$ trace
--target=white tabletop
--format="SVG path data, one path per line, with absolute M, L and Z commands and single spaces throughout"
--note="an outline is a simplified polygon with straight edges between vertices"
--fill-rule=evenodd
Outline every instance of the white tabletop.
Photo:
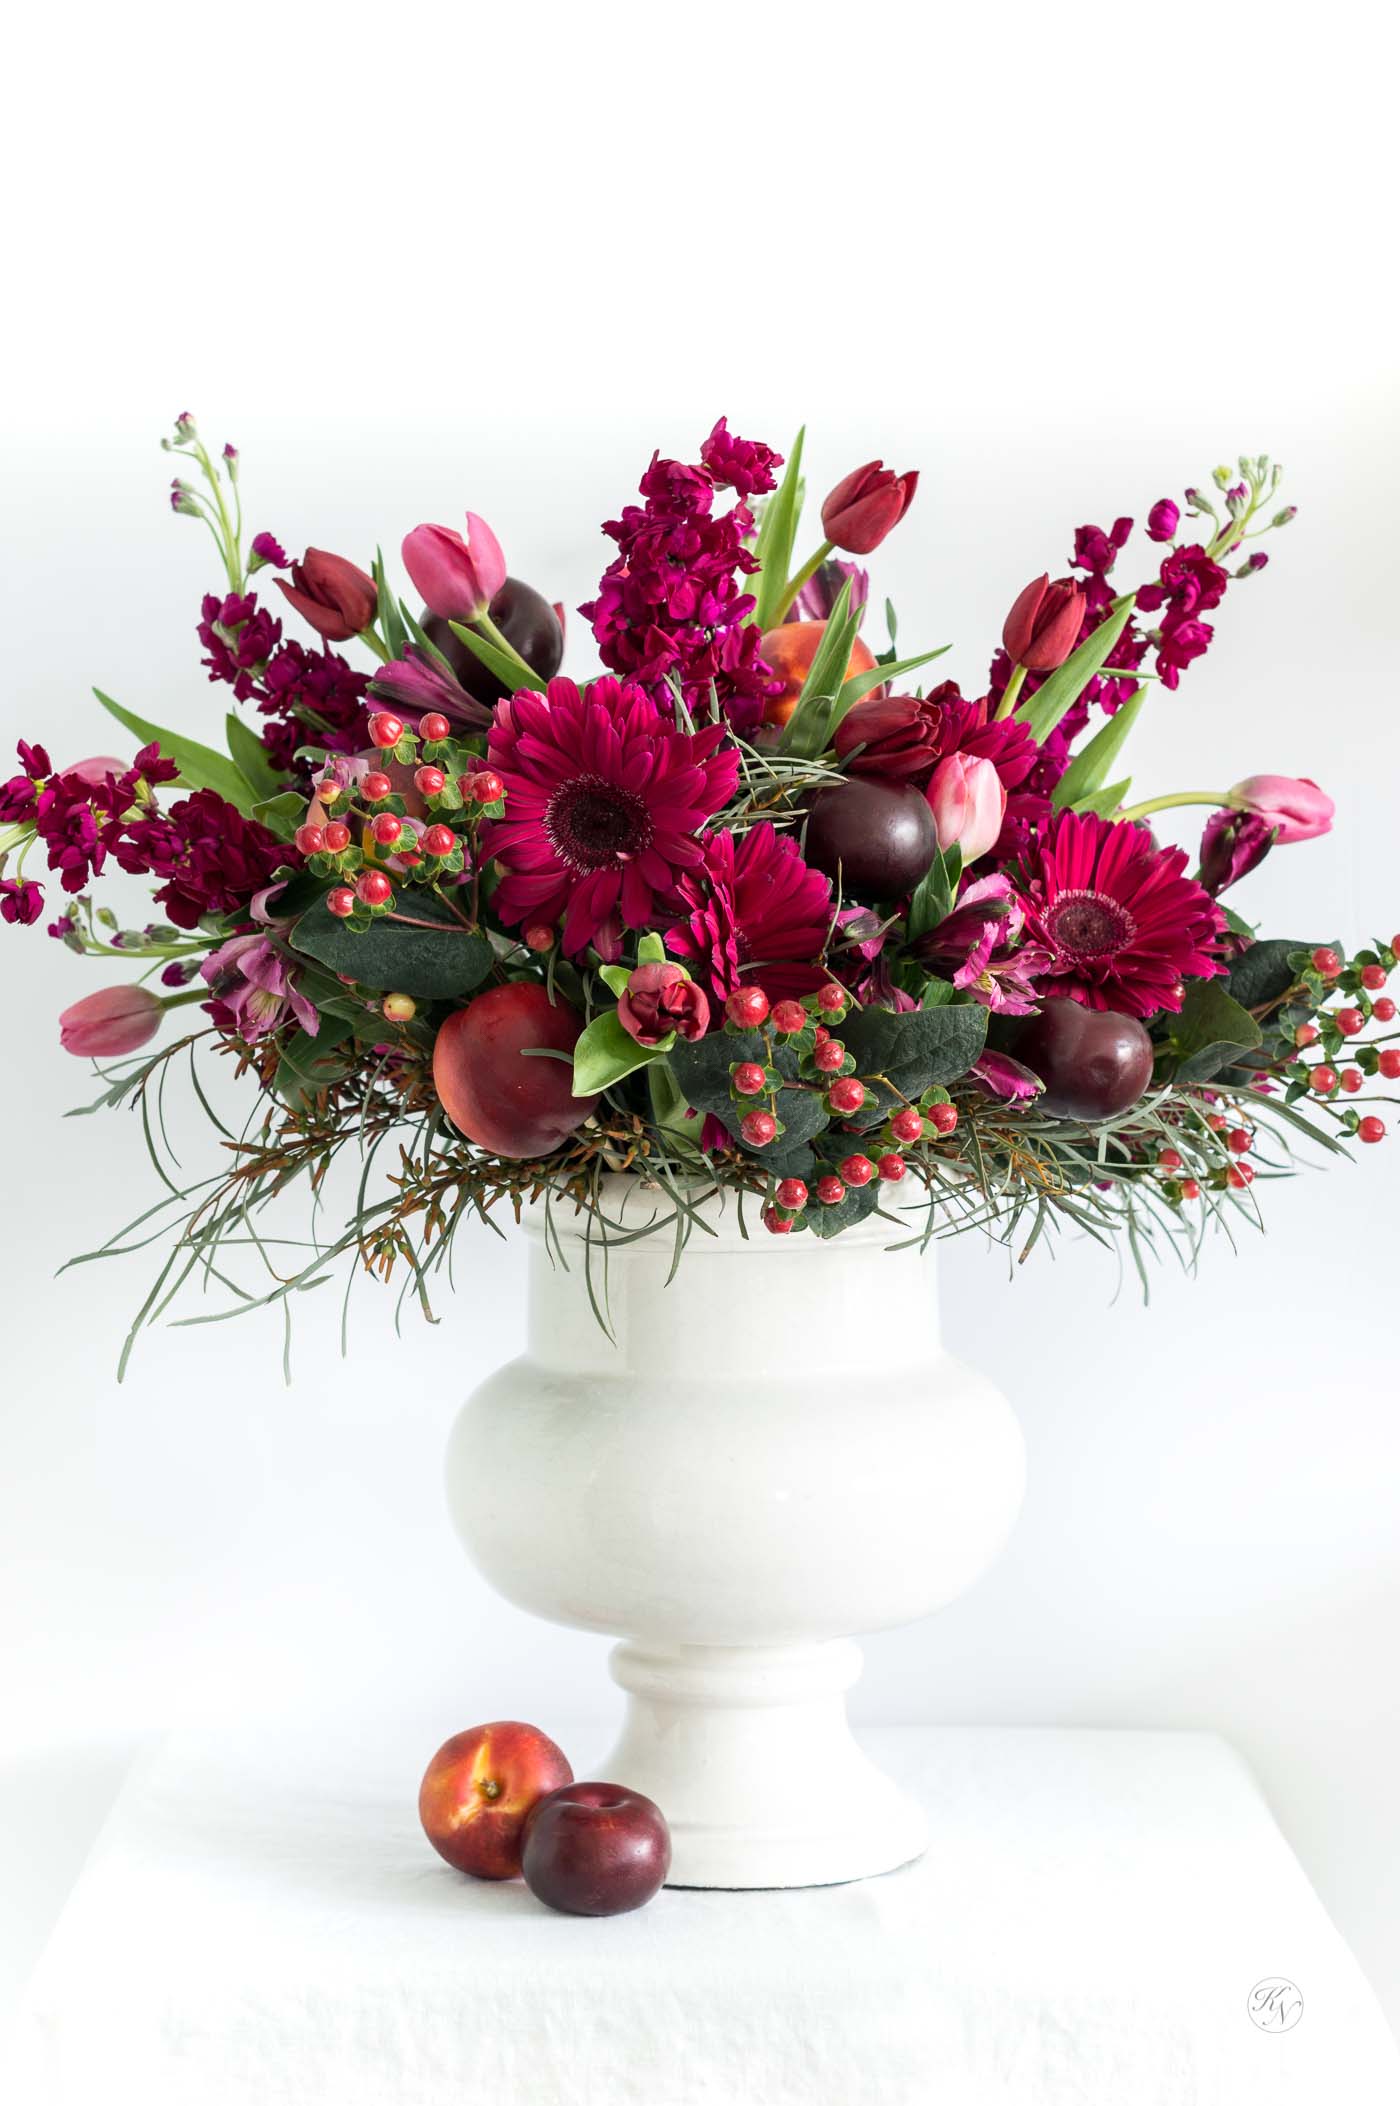
M 892 1730 L 869 1736 L 873 1751 L 925 1797 L 933 1843 L 921 1864 L 872 1882 L 831 1889 L 743 1894 L 666 1891 L 645 1911 L 599 1922 L 550 1914 L 520 1885 L 466 1881 L 436 1860 L 415 1823 L 422 1737 L 338 1729 L 312 1739 L 176 1735 L 143 1760 L 123 1791 L 19 2008 L 10 2098 L 34 2106 L 418 2106 L 700 2106 L 1312 2106 L 1400 2099 L 1400 2058 L 1362 1975 L 1310 1889 L 1243 1763 L 1220 1741 L 1196 1734 L 986 1729 Z M 1282 1992 L 1267 2030 L 1248 2016 L 1251 1990 L 1268 1977 L 1294 1984 L 1303 2010 Z

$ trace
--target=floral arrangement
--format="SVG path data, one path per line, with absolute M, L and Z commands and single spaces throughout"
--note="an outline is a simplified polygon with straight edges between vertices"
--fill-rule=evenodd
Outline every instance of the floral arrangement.
M 716 1189 L 751 1197 L 767 1231 L 832 1237 L 879 1210 L 921 1238 L 979 1225 L 1023 1254 L 1056 1223 L 1193 1259 L 1207 1223 L 1257 1216 L 1256 1180 L 1289 1170 L 1300 1135 L 1332 1151 L 1385 1134 L 1361 1093 L 1400 1075 L 1388 981 L 1400 943 L 1265 938 L 1221 898 L 1274 849 L 1327 832 L 1333 803 L 1312 781 L 1261 773 L 1224 790 L 1133 798 L 1123 750 L 1154 688 L 1170 692 L 1210 646 L 1221 602 L 1269 561 L 1259 541 L 1295 516 L 1276 504 L 1279 467 L 1252 457 L 1147 512 L 1152 574 L 1133 591 L 1114 577 L 1134 522 L 1077 528 L 1066 576 L 1037 578 L 1014 598 L 980 693 L 914 680 L 942 650 L 905 651 L 888 601 L 878 628 L 866 564 L 914 501 L 919 476 L 864 464 L 825 497 L 817 545 L 799 561 L 802 436 L 784 459 L 717 422 L 693 463 L 653 456 L 634 502 L 603 528 L 616 551 L 583 614 L 605 671 L 583 681 L 562 677 L 565 611 L 513 576 L 486 520 L 414 527 L 401 546 L 415 604 L 396 593 L 381 555 L 368 568 L 312 547 L 294 562 L 270 532 L 244 537 L 237 449 L 212 457 L 189 414 L 164 444 L 181 462 L 170 503 L 210 531 L 222 575 L 199 611 L 204 668 L 232 700 L 220 749 L 98 697 L 133 749 L 57 765 L 36 742 L 0 791 L 0 911 L 10 924 L 43 920 L 45 879 L 62 895 L 48 933 L 84 956 L 141 965 L 139 977 L 79 999 L 60 1019 L 63 1046 L 104 1063 L 102 1103 L 138 1105 L 166 1189 L 141 1231 L 170 1248 L 137 1325 L 162 1311 L 190 1275 L 232 1285 L 235 1309 L 285 1301 L 346 1252 L 427 1297 L 460 1221 L 541 1200 L 590 1208 L 589 1237 L 610 1232 L 604 1175 L 633 1172 L 666 1196 L 679 1250 Z M 214 1118 L 198 1070 L 214 1054 L 256 1085 L 245 1131 L 223 1127 L 218 1173 L 182 1191 L 159 1141 L 159 1102 L 177 1062 Z M 294 1264 L 255 1227 L 265 1206 L 299 1178 L 318 1196 L 340 1158 L 357 1165 L 348 1219 Z M 111 865 L 149 882 L 158 919 L 129 930 L 89 890 Z M 1153 837 L 1153 815 L 1189 804 L 1210 808 L 1196 858 Z M 223 1249 L 254 1243 L 266 1273 L 251 1290 L 231 1279 Z M 150 1052 L 167 1014 L 190 1005 L 199 1021 Z

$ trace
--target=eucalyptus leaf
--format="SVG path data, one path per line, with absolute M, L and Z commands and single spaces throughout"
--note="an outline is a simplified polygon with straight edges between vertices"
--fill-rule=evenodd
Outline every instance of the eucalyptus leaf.
M 1089 808 L 1082 801 L 1101 789 L 1106 782 L 1122 748 L 1140 714 L 1148 692 L 1147 684 L 1143 682 L 1075 755 L 1052 793 L 1052 805 L 1057 810 L 1070 808 L 1081 810 Z
M 826 1206 L 814 1200 L 810 1200 L 805 1212 L 806 1227 L 820 1239 L 827 1240 L 866 1218 L 876 1210 L 880 1199 L 878 1181 L 873 1181 L 865 1186 L 847 1186 L 844 1197 L 833 1206 Z
M 1299 977 L 1289 958 L 1301 951 L 1311 951 L 1315 946 L 1309 943 L 1280 939 L 1267 939 L 1252 944 L 1233 966 L 1227 984 L 1234 1000 L 1248 1010 L 1275 1002 L 1283 996 Z
M 981 1005 L 965 1002 L 901 1013 L 871 1008 L 852 1011 L 841 1023 L 829 1027 L 855 1058 L 857 1075 L 864 1079 L 882 1075 L 902 1096 L 912 1100 L 934 1085 L 945 1085 L 966 1074 L 985 1046 L 988 1012 Z
M 699 1112 L 715 1114 L 742 1146 L 739 1124 L 746 1110 L 730 1097 L 730 1064 L 745 1062 L 766 1063 L 766 1048 L 761 1034 L 717 1031 L 699 1040 L 674 1044 L 666 1057 L 671 1072 L 687 1103 Z M 776 1114 L 786 1130 L 767 1148 L 747 1150 L 762 1162 L 788 1170 L 787 1158 L 830 1124 L 821 1092 L 813 1089 L 781 1088 L 776 1095 Z M 796 1073 L 796 1057 L 788 1047 L 778 1049 L 778 1068 L 789 1077 Z
M 625 1077 L 666 1054 L 675 1042 L 675 1033 L 670 1033 L 654 1047 L 643 1046 L 627 1032 L 615 1012 L 606 1012 L 594 1018 L 580 1035 L 574 1047 L 572 1092 L 575 1097 L 595 1096 Z
M 1182 1009 L 1172 1024 L 1170 1046 L 1175 1057 L 1171 1071 L 1174 1080 L 1181 1083 L 1206 1081 L 1262 1043 L 1262 1032 L 1253 1017 L 1228 991 L 1220 980 L 1195 980 L 1188 983 Z
M 157 742 L 163 757 L 177 764 L 182 785 L 194 789 L 211 789 L 248 816 L 257 798 L 237 764 L 229 757 L 184 736 L 157 725 L 125 709 L 99 690 L 93 689 L 98 700 L 107 712 L 136 738 L 142 746 Z
M 399 893 L 398 908 L 415 921 L 436 924 L 427 930 L 391 916 L 378 916 L 359 934 L 330 914 L 323 897 L 295 923 L 289 938 L 292 947 L 370 989 L 400 992 L 427 999 L 446 999 L 471 991 L 488 976 L 495 956 L 485 936 L 465 929 L 451 909 L 431 892 L 407 887 Z
M 1027 724 L 1037 742 L 1043 741 L 1102 668 L 1122 634 L 1132 614 L 1136 597 L 1134 593 L 1117 600 L 1108 616 L 1059 668 L 1052 672 L 1041 685 L 1015 712 L 1016 718 Z

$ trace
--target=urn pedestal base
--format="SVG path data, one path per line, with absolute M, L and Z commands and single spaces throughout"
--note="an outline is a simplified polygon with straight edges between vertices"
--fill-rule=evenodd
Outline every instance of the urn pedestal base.
M 665 1810 L 674 1845 L 669 1885 L 690 1888 L 759 1889 L 838 1884 L 894 1870 L 920 1856 L 928 1842 L 928 1820 L 920 1804 L 876 1767 L 856 1743 L 846 1718 L 844 1694 L 862 1672 L 861 1649 L 850 1640 L 784 1648 L 675 1646 L 623 1642 L 611 1654 L 611 1672 L 630 1700 L 621 1736 L 601 1766 L 603 1776 L 642 1791 Z

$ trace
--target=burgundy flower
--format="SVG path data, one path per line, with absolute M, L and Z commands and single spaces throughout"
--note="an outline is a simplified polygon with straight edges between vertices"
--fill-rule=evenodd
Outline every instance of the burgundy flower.
M 280 542 L 270 532 L 260 532 L 253 537 L 250 553 L 250 572 L 264 566 L 270 566 L 280 569 L 288 567 L 288 558 Z
M 1155 668 L 1165 687 L 1173 691 L 1179 684 L 1180 672 L 1208 649 L 1214 634 L 1212 624 L 1188 618 L 1164 624 L 1156 639 Z
M 738 838 L 726 830 L 705 836 L 703 869 L 685 875 L 679 890 L 691 911 L 665 934 L 666 948 L 686 961 L 717 1006 L 749 977 L 775 1000 L 813 992 L 828 976 L 819 962 L 832 920 L 830 879 L 806 865 L 790 835 L 779 835 L 770 822 L 762 822 Z
M 696 836 L 704 820 L 728 802 L 737 784 L 738 760 L 720 725 L 689 735 L 676 730 L 640 688 L 603 677 L 581 691 L 571 679 L 552 679 L 545 696 L 526 690 L 496 705 L 487 757 L 505 784 L 505 816 L 487 827 L 482 846 L 505 872 L 492 903 L 506 924 L 563 919 L 563 947 L 574 956 L 593 943 L 605 958 L 618 956 L 621 927 L 655 927 L 661 901 L 673 894 L 681 877 L 704 861 Z
M 704 1036 L 710 1022 L 710 1004 L 702 988 L 678 965 L 666 962 L 644 963 L 633 971 L 618 1004 L 618 1017 L 625 1030 L 642 1046 L 653 1046 L 673 1032 L 687 1042 Z
M 762 442 L 747 441 L 729 433 L 726 418 L 721 416 L 700 448 L 701 460 L 718 486 L 733 488 L 742 500 L 772 491 L 775 486 L 774 470 L 783 464 L 782 458 Z
M 868 697 L 850 708 L 837 727 L 833 741 L 836 757 L 847 773 L 916 781 L 927 779 L 941 755 L 944 713 L 935 697 L 894 696 Z
M 1180 518 L 1180 509 L 1172 500 L 1164 498 L 1156 502 L 1149 511 L 1146 530 L 1149 539 L 1159 543 L 1171 541 L 1176 533 Z
M 9 924 L 32 925 L 39 920 L 43 911 L 43 888 L 33 880 L 17 880 L 6 877 L 0 879 L 0 916 Z
M 1198 880 L 1208 893 L 1215 896 L 1250 873 L 1266 857 L 1277 838 L 1277 829 L 1263 818 L 1231 809 L 1223 809 L 1212 814 L 1204 829 L 1200 846 Z
M 378 593 L 374 580 L 355 564 L 335 554 L 309 547 L 300 562 L 291 564 L 291 584 L 281 577 L 274 580 L 282 594 L 327 643 L 343 642 L 369 628 L 377 611 Z
M 847 474 L 829 493 L 822 506 L 822 527 L 827 540 L 848 553 L 864 556 L 879 546 L 906 512 L 914 498 L 918 481 L 918 470 L 897 475 L 876 459 Z
M 255 692 L 258 676 L 281 638 L 281 624 L 265 609 L 260 607 L 254 594 L 229 594 L 222 597 L 208 593 L 203 599 L 197 633 L 206 653 L 203 661 L 211 680 L 230 683 L 238 700 L 246 700 Z
M 310 744 L 334 753 L 355 753 L 368 743 L 366 699 L 368 676 L 354 669 L 334 650 L 312 651 L 292 640 L 276 649 L 263 670 L 261 687 L 252 687 L 260 714 L 268 719 L 261 736 L 273 766 L 288 776 L 297 771 L 295 756 L 299 745 Z
M 1046 573 L 1026 586 L 1013 604 L 1003 625 L 1003 646 L 1012 662 L 1042 673 L 1058 668 L 1071 654 L 1078 642 L 1086 604 L 1084 590 L 1073 580 L 1066 578 L 1051 582 Z
M 0 824 L 6 825 L 27 823 L 32 820 L 42 784 L 53 772 L 50 757 L 46 749 L 20 740 L 16 749 L 22 772 L 17 774 L 0 786 Z
M 268 883 L 279 866 L 299 861 L 294 852 L 212 790 L 202 789 L 174 804 L 167 813 L 155 814 L 130 826 L 114 850 L 122 868 L 133 874 L 154 876 L 164 881 L 154 896 L 172 922 L 182 929 L 195 928 L 203 916 L 239 912 Z
M 1185 877 L 1186 855 L 1181 849 L 1158 850 L 1144 832 L 1130 823 L 1114 824 L 1090 814 L 1062 812 L 1047 829 L 1031 869 L 1028 887 L 1028 928 L 1052 952 L 1052 967 L 1040 987 L 1041 996 L 1067 995 L 1091 1008 L 1116 1010 L 1141 1017 L 1181 1008 L 1186 977 L 1212 977 L 1222 970 L 1217 953 L 1225 919 L 1203 888 Z
M 1158 583 L 1139 588 L 1136 605 L 1142 612 L 1154 612 L 1169 603 L 1173 617 L 1179 619 L 1210 612 L 1222 602 L 1229 582 L 1229 574 L 1197 543 L 1173 549 L 1161 562 Z
M 370 696 L 393 703 L 396 708 L 414 713 L 441 712 L 457 725 L 480 729 L 490 724 L 492 708 L 465 690 L 448 664 L 416 644 L 406 645 L 403 658 L 381 665 L 369 685 Z

